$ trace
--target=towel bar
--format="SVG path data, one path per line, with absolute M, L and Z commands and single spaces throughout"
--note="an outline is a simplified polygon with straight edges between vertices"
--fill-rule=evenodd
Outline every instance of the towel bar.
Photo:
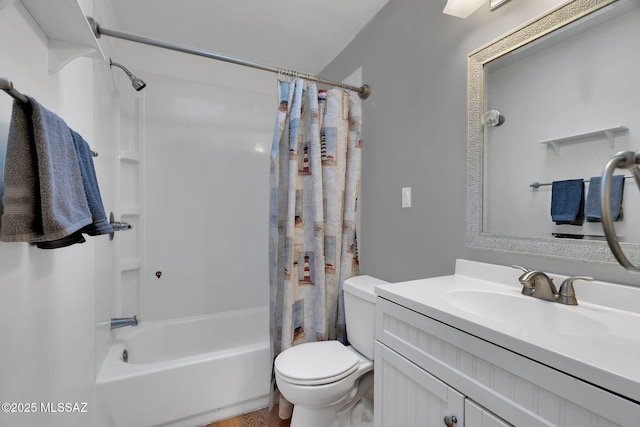
M 28 103 L 28 99 L 22 94 L 14 88 L 12 81 L 6 78 L 0 78 L 0 88 L 12 97 L 17 100 L 23 103 Z
M 553 184 L 551 183 L 544 183 L 534 182 L 529 185 L 529 186 L 535 189 L 536 189 L 542 186 L 550 186 Z M 624 176 L 625 179 L 629 179 L 634 177 L 633 176 Z M 590 182 L 590 180 L 586 179 L 583 181 L 586 183 Z
M 0 77 L 0 90 L 2 90 L 15 99 L 24 104 L 29 103 L 28 99 L 24 95 L 14 88 L 13 82 L 7 78 Z M 97 157 L 98 153 L 92 150 L 91 151 L 92 157 Z

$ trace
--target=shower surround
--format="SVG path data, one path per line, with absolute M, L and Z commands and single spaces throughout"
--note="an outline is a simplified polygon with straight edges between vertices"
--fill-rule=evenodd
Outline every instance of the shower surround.
M 272 137 L 275 85 L 270 75 L 267 83 L 235 73 L 228 65 L 193 63 L 194 59 L 179 54 L 163 52 L 161 57 L 182 56 L 168 67 L 159 67 L 145 47 L 129 46 L 117 57 L 148 84 L 144 92 L 144 141 L 141 196 L 144 209 L 141 245 L 143 264 L 137 289 L 127 290 L 123 281 L 120 296 L 121 307 L 138 308 L 138 313 L 141 325 L 112 332 L 111 344 L 101 348 L 102 355 L 97 381 L 98 427 L 126 425 L 147 426 L 161 425 L 180 426 L 213 421 L 263 407 L 268 404 L 271 364 L 268 340 L 268 268 L 267 264 L 269 159 L 269 148 Z M 128 364 L 121 359 L 125 348 L 128 354 Z M 137 400 L 140 409 L 133 410 L 130 405 Z M 226 70 L 235 74 L 224 77 Z

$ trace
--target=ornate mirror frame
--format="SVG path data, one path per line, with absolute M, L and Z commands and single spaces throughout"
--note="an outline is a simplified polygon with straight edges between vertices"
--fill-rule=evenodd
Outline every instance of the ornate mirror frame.
M 617 263 L 605 241 L 529 237 L 506 235 L 483 232 L 483 181 L 484 135 L 482 121 L 484 106 L 484 66 L 489 62 L 518 48 L 617 1 L 618 0 L 571 0 L 480 48 L 468 55 L 467 91 L 468 101 L 467 134 L 467 165 L 468 169 L 466 226 L 466 246 L 470 248 L 486 249 L 512 253 L 608 263 Z M 622 245 L 629 258 L 637 262 L 640 257 L 640 244 L 627 243 Z M 602 159 L 603 168 L 609 159 Z

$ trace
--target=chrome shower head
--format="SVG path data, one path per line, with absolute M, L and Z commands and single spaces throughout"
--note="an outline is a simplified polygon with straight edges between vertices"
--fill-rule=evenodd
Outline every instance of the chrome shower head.
M 136 91 L 140 91 L 146 87 L 146 83 L 141 79 L 140 79 L 130 72 L 127 68 L 120 64 L 113 62 L 110 58 L 109 63 L 111 68 L 112 67 L 114 66 L 119 68 L 123 70 L 129 78 L 131 81 L 132 85 Z

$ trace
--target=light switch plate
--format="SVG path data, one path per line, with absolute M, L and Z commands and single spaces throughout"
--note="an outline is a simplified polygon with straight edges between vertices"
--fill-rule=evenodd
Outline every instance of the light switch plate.
M 406 208 L 411 207 L 411 187 L 403 187 L 402 190 L 402 208 Z

